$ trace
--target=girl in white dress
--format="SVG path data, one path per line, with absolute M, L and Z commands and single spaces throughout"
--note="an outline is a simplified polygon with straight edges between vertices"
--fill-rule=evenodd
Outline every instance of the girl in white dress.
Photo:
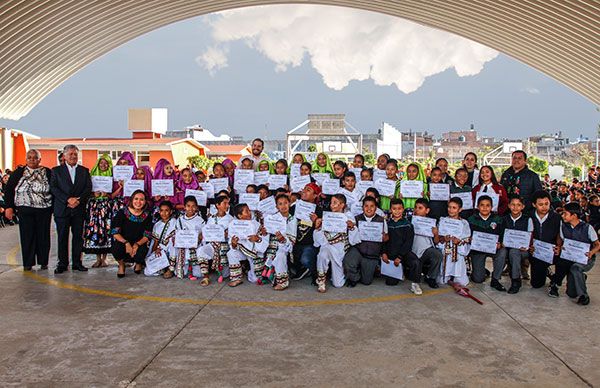
M 198 239 L 196 248 L 178 248 L 177 257 L 175 268 L 175 274 L 179 279 L 188 276 L 190 280 L 197 280 L 198 277 L 203 277 L 203 270 L 197 256 L 197 252 L 202 240 L 201 232 L 205 223 L 201 216 L 199 215 L 197 201 L 194 196 L 188 196 L 184 198 L 184 214 L 177 219 L 176 226 L 176 230 L 193 230 L 197 233 Z M 207 264 L 202 267 L 207 267 Z
M 275 234 L 269 234 L 269 245 L 265 253 L 267 272 L 265 277 L 270 278 L 274 275 L 273 282 L 273 286 L 274 290 L 281 291 L 285 289 L 289 286 L 288 259 L 288 254 L 291 252 L 296 239 L 297 222 L 296 218 L 291 215 L 289 211 L 290 205 L 290 198 L 285 194 L 282 193 L 277 195 L 276 200 L 277 209 L 279 210 L 278 215 L 282 216 L 286 221 L 286 230 L 285 234 L 278 232 Z
M 445 284 L 451 280 L 465 286 L 469 283 L 469 279 L 467 275 L 466 258 L 470 250 L 470 246 L 469 241 L 471 233 L 468 221 L 460 218 L 460 213 L 462 209 L 462 199 L 455 197 L 449 200 L 448 205 L 448 218 L 460 220 L 462 228 L 457 236 L 450 235 L 444 236 L 440 236 L 440 240 L 438 247 L 442 252 L 444 259 L 441 264 L 440 274 L 437 280 L 439 284 Z M 441 223 L 444 217 L 440 218 Z

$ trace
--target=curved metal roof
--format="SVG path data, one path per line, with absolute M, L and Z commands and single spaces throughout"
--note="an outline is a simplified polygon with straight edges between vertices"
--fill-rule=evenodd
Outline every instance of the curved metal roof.
M 97 58 L 131 39 L 168 24 L 207 13 L 248 6 L 292 3 L 329 5 L 351 7 L 388 14 L 454 33 L 491 47 L 535 68 L 580 93 L 600 106 L 600 2 L 596 0 L 333 0 L 307 1 L 245 0 L 39 0 L 4 0 L 0 4 L 0 117 L 16 120 L 25 115 L 48 94 L 76 72 Z

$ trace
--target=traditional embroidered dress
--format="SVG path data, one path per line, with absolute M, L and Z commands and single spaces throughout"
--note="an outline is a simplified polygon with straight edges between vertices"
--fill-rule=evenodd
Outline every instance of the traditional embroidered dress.
M 287 261 L 288 255 L 292 250 L 296 239 L 297 223 L 297 219 L 290 214 L 287 218 L 286 235 L 285 234 L 286 241 L 282 243 L 278 240 L 276 236 L 272 234 L 269 235 L 269 245 L 265 253 L 266 265 L 267 270 L 265 274 L 263 270 L 263 277 L 271 278 L 274 271 L 274 279 L 272 279 L 273 286 L 279 285 L 284 289 L 289 286 L 289 280 L 288 265 Z
M 201 232 L 205 222 L 199 214 L 196 214 L 191 217 L 188 217 L 184 214 L 177 219 L 176 226 L 176 230 L 195 230 L 198 235 L 198 244 L 196 248 L 178 248 L 175 266 L 175 274 L 178 278 L 182 278 L 187 275 L 192 279 L 199 276 L 202 276 L 202 271 L 200 267 L 200 263 L 197 256 L 197 251 L 201 244 Z
M 441 264 L 440 274 L 438 277 L 437 282 L 441 284 L 445 284 L 454 277 L 454 281 L 465 287 L 470 282 L 467 274 L 466 257 L 468 256 L 470 249 L 470 245 L 466 241 L 471 235 L 471 230 L 469 224 L 466 220 L 461 219 L 462 226 L 462 230 L 459 236 L 454 236 L 461 240 L 461 244 L 456 245 L 451 241 L 444 243 L 439 243 L 438 247 L 442 252 L 444 258 Z
M 232 248 L 231 243 L 232 235 L 229 235 L 229 244 L 231 248 L 227 253 L 227 259 L 229 264 L 230 274 L 230 282 L 242 280 L 242 270 L 240 262 L 247 259 L 250 265 L 250 270 L 248 273 L 248 280 L 252 283 L 258 283 L 259 277 L 256 275 L 261 273 L 264 266 L 264 254 L 269 244 L 269 239 L 267 235 L 259 241 L 254 243 L 245 238 L 239 238 L 237 248 Z M 258 222 L 251 220 L 253 226 L 254 234 L 258 234 L 261 225 Z M 257 263 L 260 267 L 260 271 L 255 270 Z
M 222 283 L 222 279 L 229 276 L 229 268 L 227 258 L 227 253 L 230 248 L 228 243 L 226 240 L 221 242 L 207 242 L 199 248 L 197 254 L 200 267 L 203 276 L 209 274 L 209 261 L 212 261 L 211 268 L 216 271 L 219 277 L 218 281 Z M 221 225 L 227 232 L 228 225 L 234 219 L 230 214 L 226 214 L 222 217 L 215 215 L 208 218 L 205 225 Z
M 345 277 L 343 267 L 343 259 L 350 246 L 360 243 L 360 237 L 358 232 L 358 228 L 355 227 L 343 233 L 332 233 L 324 231 L 322 229 L 314 231 L 314 247 L 321 247 L 317 257 L 317 279 L 316 281 L 319 289 L 325 289 L 326 276 L 331 263 L 332 276 L 331 277 L 332 285 L 337 288 L 342 287 L 345 283 Z M 348 221 L 356 222 L 351 213 L 345 213 Z
M 120 193 L 114 197 L 112 201 L 112 205 L 113 213 L 116 214 L 120 209 L 129 204 L 129 198 L 124 198 L 123 188 Z M 136 164 L 134 155 L 130 152 L 126 151 L 127 152 L 123 152 L 117 162 L 117 165 L 120 165 L 122 161 L 126 161 L 128 166 L 133 166 L 133 174 L 131 179 L 135 179 L 137 166 Z M 113 182 L 113 193 L 118 188 L 119 182 Z
M 113 213 L 112 201 L 110 198 L 110 193 L 106 193 L 100 197 L 90 196 L 86 206 L 86 217 L 84 227 L 84 244 L 83 249 L 85 253 L 101 254 L 110 252 L 112 244 L 111 224 Z M 91 171 L 89 175 L 96 176 L 112 176 L 112 161 L 108 155 L 105 154 L 100 157 L 95 166 Z M 105 171 L 100 171 L 99 164 L 101 160 L 105 160 L 108 164 L 108 169 Z
M 174 247 L 174 241 L 176 225 L 176 219 L 172 218 L 166 221 L 160 220 L 154 225 L 152 235 L 149 252 L 147 258 L 151 255 L 158 256 L 165 256 L 169 262 L 169 268 L 171 271 L 175 271 L 176 258 L 177 254 L 176 250 Z M 144 270 L 144 274 L 147 276 L 154 276 L 159 275 L 161 271 L 154 273 L 149 272 L 147 266 Z M 155 248 L 158 244 L 160 251 L 154 252 Z

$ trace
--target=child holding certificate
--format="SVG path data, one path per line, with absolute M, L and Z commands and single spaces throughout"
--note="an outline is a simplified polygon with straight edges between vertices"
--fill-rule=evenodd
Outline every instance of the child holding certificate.
M 528 244 L 518 248 L 512 247 L 502 247 L 498 252 L 498 258 L 506 264 L 508 258 L 508 264 L 510 268 L 511 285 L 508 291 L 509 294 L 517 294 L 521 287 L 522 269 L 521 264 L 523 260 L 527 260 L 529 256 L 528 250 L 531 244 L 529 241 Z M 524 205 L 523 199 L 519 196 L 514 194 L 510 196 L 508 205 L 509 213 L 503 217 L 505 229 L 515 230 L 527 232 L 533 232 L 533 222 L 531 218 L 523 213 Z M 480 169 L 480 178 L 486 174 L 486 165 Z
M 158 180 L 172 180 L 174 188 L 177 178 L 176 174 L 172 165 L 168 160 L 164 159 L 160 159 L 155 166 L 153 179 Z M 173 195 L 169 196 L 155 195 L 155 193 L 151 193 L 153 197 L 154 203 L 156 205 L 160 204 L 163 201 L 169 201 L 176 206 L 177 202 L 177 199 L 175 195 L 175 188 L 174 190 Z M 155 206 L 153 219 L 158 220 L 158 207 Z
M 391 180 L 395 182 L 395 187 L 394 194 L 390 196 L 381 195 L 379 200 L 380 204 L 380 207 L 384 212 L 389 213 L 391 204 L 391 199 L 399 197 L 400 189 L 400 181 L 397 174 L 398 172 L 398 162 L 394 159 L 390 159 L 386 162 L 385 171 L 386 175 L 386 179 Z
M 212 263 L 211 268 L 216 271 L 218 275 L 218 282 L 221 283 L 224 277 L 227 277 L 229 270 L 227 264 L 227 253 L 229 250 L 229 245 L 227 241 L 227 228 L 233 217 L 228 213 L 230 201 L 228 195 L 218 195 L 215 199 L 216 214 L 212 215 L 207 219 L 205 227 L 209 225 L 220 225 L 224 230 L 224 239 L 221 241 L 206 241 L 204 245 L 199 248 L 197 255 L 199 263 L 202 263 L 202 267 L 207 267 L 210 260 Z M 204 277 L 203 281 L 206 286 L 210 283 L 208 277 Z
M 502 218 L 492 213 L 492 198 L 486 195 L 481 195 L 477 201 L 477 213 L 469 217 L 468 221 L 471 228 L 472 232 L 479 232 L 496 235 L 498 236 L 498 242 L 490 249 L 495 251 L 492 253 L 473 250 L 473 245 L 471 248 L 470 254 L 472 265 L 472 271 L 471 278 L 474 283 L 482 283 L 486 277 L 486 273 L 485 262 L 487 257 L 491 256 L 493 260 L 493 271 L 490 286 L 499 291 L 507 291 L 499 281 L 504 267 L 504 258 L 499 255 L 498 251 L 501 247 L 501 240 L 504 228 Z
M 424 279 L 430 288 L 435 289 L 439 287 L 437 281 L 442 260 L 442 253 L 435 247 L 439 240 L 438 231 L 437 227 L 432 227 L 432 231 L 433 237 L 421 235 L 415 235 L 413 240 L 412 251 L 416 258 L 418 259 L 414 265 L 408 265 L 408 263 L 404 263 L 407 274 L 407 278 L 413 282 L 411 286 L 411 291 L 417 295 L 421 295 L 422 291 L 419 285 L 424 268 L 427 267 L 427 273 Z M 415 201 L 414 208 L 414 215 L 422 217 L 428 217 L 429 213 L 429 201 L 425 198 L 420 198 Z
M 600 249 L 600 243 L 596 232 L 592 226 L 581 220 L 582 209 L 578 202 L 570 202 L 565 205 L 561 214 L 563 222 L 560 231 L 560 236 L 563 241 L 568 240 L 573 240 L 578 243 L 586 244 L 590 246 L 590 250 L 584 253 L 587 258 L 584 262 L 569 260 L 561 257 L 556 260 L 556 270 L 550 288 L 549 296 L 554 297 L 558 297 L 558 288 L 565 276 L 568 276 L 566 294 L 572 298 L 578 298 L 577 303 L 581 305 L 588 305 L 590 301 L 586 285 L 586 272 L 590 271 L 595 264 L 596 254 Z
M 266 250 L 265 254 L 266 262 L 266 267 L 275 269 L 275 276 L 273 282 L 273 286 L 274 290 L 281 291 L 285 289 L 289 286 L 289 278 L 287 261 L 288 255 L 292 250 L 294 242 L 295 244 L 297 223 L 295 218 L 290 213 L 290 202 L 289 197 L 285 194 L 278 194 L 276 198 L 276 204 L 278 213 L 286 222 L 286 231 L 282 234 L 280 230 L 275 233 L 269 233 L 269 245 Z M 270 270 L 264 276 L 269 277 Z
M 450 185 L 450 197 L 456 197 L 452 194 L 460 194 L 467 193 L 471 194 L 470 201 L 471 206 L 467 209 L 464 209 L 467 207 L 464 200 L 460 216 L 464 219 L 468 219 L 473 213 L 472 204 L 473 203 L 472 190 L 471 186 L 467 185 L 467 182 L 469 175 L 468 171 L 464 168 L 460 168 L 455 171 L 455 177 L 454 181 Z
M 256 220 L 252 220 L 252 215 L 250 210 L 246 204 L 238 204 L 234 209 L 234 214 L 235 218 L 240 220 L 249 221 L 251 232 L 249 230 L 248 235 L 240 236 L 234 235 L 234 232 L 229 233 L 229 241 L 230 249 L 227 253 L 227 258 L 229 263 L 230 277 L 229 287 L 235 287 L 243 283 L 241 261 L 248 261 L 250 269 L 247 275 L 250 283 L 258 283 L 259 278 L 256 274 L 261 274 L 264 266 L 264 254 L 269 242 L 269 238 L 262 238 L 267 234 Z M 263 263 L 258 269 L 256 264 Z
M 198 213 L 197 199 L 193 196 L 184 197 L 184 214 L 179 217 L 176 224 L 176 233 L 180 230 L 187 230 L 195 231 L 197 235 L 197 243 L 195 247 L 189 248 L 178 248 L 175 270 L 175 275 L 181 279 L 187 275 L 190 280 L 195 280 L 199 277 L 208 278 L 208 265 L 202 264 L 198 261 L 197 252 L 201 242 L 201 231 L 205 222 Z M 209 284 L 203 278 L 202 284 L 204 286 Z M 177 235 L 175 243 L 177 247 Z
M 153 227 L 152 236 L 150 243 L 149 253 L 146 260 L 148 263 L 148 257 L 154 256 L 156 258 L 162 256 L 167 259 L 169 266 L 163 269 L 163 277 L 166 279 L 172 278 L 174 273 L 176 252 L 175 253 L 174 242 L 176 219 L 172 217 L 173 211 L 173 205 L 168 201 L 164 201 L 159 204 L 159 212 L 160 220 L 155 223 Z M 147 265 L 143 273 L 147 276 L 155 276 L 160 274 L 160 272 L 150 272 Z
M 561 245 L 560 236 L 560 231 L 561 219 L 560 215 L 551 209 L 552 198 L 548 192 L 544 190 L 539 190 L 533 193 L 531 200 L 535 211 L 532 216 L 533 228 L 533 240 L 538 240 L 542 242 L 554 245 L 554 254 L 556 257 L 559 253 L 559 246 Z M 541 257 L 535 253 L 535 250 L 532 246 L 530 260 L 531 270 L 530 283 L 532 288 L 540 288 L 545 286 L 549 267 L 553 264 L 553 259 L 547 259 L 545 262 L 537 257 Z
M 326 276 L 331 263 L 331 280 L 334 287 L 342 287 L 345 283 L 343 264 L 344 255 L 348 250 L 350 245 L 354 245 L 360 241 L 358 237 L 358 231 L 355 227 L 354 217 L 350 213 L 346 213 L 346 199 L 344 195 L 340 194 L 334 194 L 331 200 L 331 211 L 335 213 L 344 213 L 346 221 L 344 232 L 331 232 L 324 230 L 320 223 L 317 223 L 317 227 L 314 233 L 314 246 L 321 249 L 317 255 L 317 277 L 316 282 L 318 287 L 318 291 L 322 293 L 326 292 Z
M 399 196 L 403 201 L 405 206 L 405 210 L 408 210 L 409 215 L 411 215 L 416 203 L 417 199 L 425 197 L 428 191 L 427 184 L 427 179 L 422 167 L 419 163 L 413 162 L 407 166 L 406 171 L 406 175 L 402 180 L 411 181 L 421 181 L 423 184 L 423 189 L 420 196 L 405 197 L 400 194 Z
M 438 220 L 442 217 L 447 216 L 448 198 L 445 200 L 436 200 L 430 199 L 429 204 L 430 211 L 429 216 Z M 430 177 L 430 184 L 443 184 L 443 175 L 442 171 L 439 167 L 435 167 L 431 170 Z M 431 185 L 427 186 L 431 189 Z M 431 196 L 429 193 L 429 199 Z
M 363 213 L 356 217 L 357 226 L 359 230 L 359 237 L 361 234 L 361 228 L 366 227 L 366 224 L 380 224 L 381 232 L 379 236 L 369 236 L 368 240 L 361 238 L 360 243 L 350 248 L 344 257 L 343 264 L 347 279 L 347 286 L 354 287 L 359 281 L 363 284 L 368 285 L 372 283 L 377 265 L 379 264 L 380 257 L 383 251 L 384 243 L 388 241 L 387 229 L 387 225 L 384 217 L 376 214 L 377 204 L 376 200 L 371 197 L 366 197 L 362 203 Z
M 458 229 L 451 235 L 440 235 L 438 247 L 443 251 L 444 259 L 438 280 L 440 283 L 445 284 L 451 280 L 465 287 L 469 282 L 466 264 L 466 256 L 468 255 L 470 248 L 468 241 L 471 235 L 471 231 L 468 222 L 460 217 L 460 213 L 462 209 L 462 200 L 459 198 L 451 198 L 448 203 L 447 214 L 448 212 L 448 218 L 461 221 L 462 229 Z

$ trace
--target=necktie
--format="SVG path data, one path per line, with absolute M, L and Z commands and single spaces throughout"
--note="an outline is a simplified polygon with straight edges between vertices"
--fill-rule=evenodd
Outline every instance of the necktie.
M 484 186 L 483 192 L 486 193 L 488 190 L 488 186 L 486 186 L 488 185 Z

